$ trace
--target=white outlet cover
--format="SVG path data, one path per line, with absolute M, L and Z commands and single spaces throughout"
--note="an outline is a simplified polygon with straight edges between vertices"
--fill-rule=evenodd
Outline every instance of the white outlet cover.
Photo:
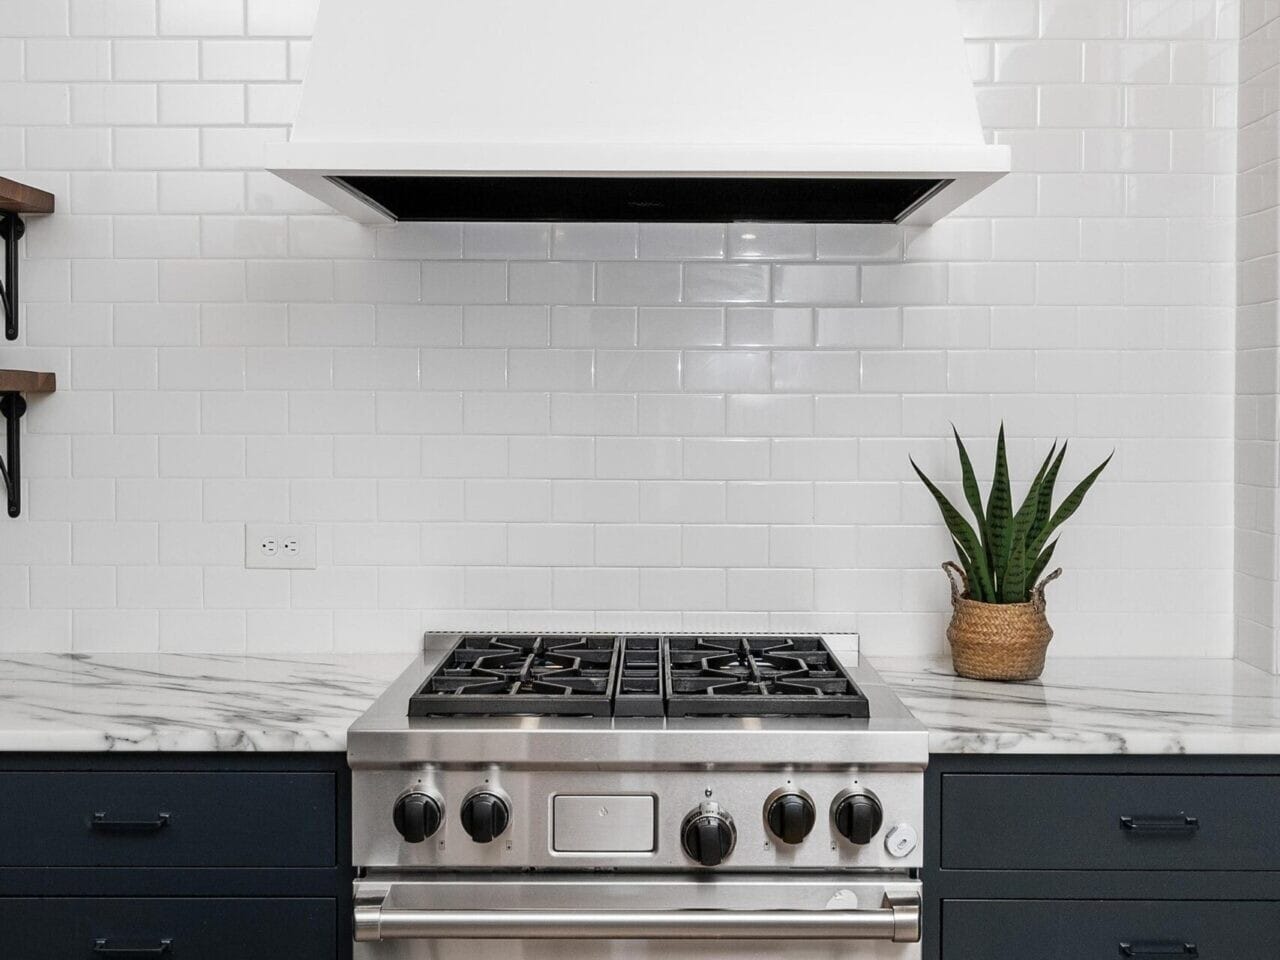
M 245 567 L 253 569 L 317 569 L 316 528 L 309 524 L 245 524 Z M 286 546 L 295 542 L 297 546 L 296 551 Z M 275 544 L 274 549 L 267 547 L 268 543 Z

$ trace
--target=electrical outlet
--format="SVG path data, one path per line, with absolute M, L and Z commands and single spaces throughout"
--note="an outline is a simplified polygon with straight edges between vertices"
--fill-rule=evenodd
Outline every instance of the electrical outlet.
M 316 569 L 316 531 L 313 525 L 245 524 L 245 568 L 282 569 Z

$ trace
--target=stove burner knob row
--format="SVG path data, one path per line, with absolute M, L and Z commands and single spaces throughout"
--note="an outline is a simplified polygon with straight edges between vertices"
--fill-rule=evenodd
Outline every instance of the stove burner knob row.
M 689 857 L 704 866 L 711 867 L 719 865 L 731 854 L 736 842 L 736 830 L 731 816 L 714 802 L 704 802 L 686 816 L 681 829 L 681 837 L 683 849 Z
M 476 791 L 464 800 L 461 810 L 461 821 L 464 829 L 474 842 L 488 844 L 504 833 L 509 825 L 511 817 L 510 808 L 506 800 L 494 793 L 486 791 Z
M 838 832 L 853 844 L 868 845 L 883 825 L 883 808 L 876 795 L 864 790 L 851 790 L 843 792 L 836 797 L 832 807 L 833 821 Z
M 420 843 L 436 833 L 443 821 L 443 809 L 439 800 L 431 795 L 417 791 L 412 791 L 403 795 L 397 800 L 393 812 L 393 821 L 395 828 L 407 843 Z
M 781 842 L 791 845 L 799 844 L 806 838 L 813 828 L 816 818 L 815 806 L 808 796 L 797 792 L 784 792 L 775 796 L 767 803 L 765 815 L 769 830 Z

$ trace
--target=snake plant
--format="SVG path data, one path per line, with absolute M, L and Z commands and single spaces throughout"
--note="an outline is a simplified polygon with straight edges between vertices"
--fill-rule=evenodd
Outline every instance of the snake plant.
M 1048 539 L 1078 509 L 1091 486 L 1114 456 L 1114 452 L 1076 486 L 1055 510 L 1052 504 L 1054 488 L 1067 448 L 1065 440 L 1059 450 L 1056 440 L 1036 475 L 1021 506 L 1013 510 L 1003 423 L 998 436 L 993 482 L 985 509 L 969 455 L 957 431 L 953 428 L 961 467 L 963 494 L 976 520 L 976 530 L 911 458 L 913 468 L 938 503 L 968 582 L 970 599 L 991 603 L 1027 603 L 1035 584 L 1048 565 L 1059 539 Z

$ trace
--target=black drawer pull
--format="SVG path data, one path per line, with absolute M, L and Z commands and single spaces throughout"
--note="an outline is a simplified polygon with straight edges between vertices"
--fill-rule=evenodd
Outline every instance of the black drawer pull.
M 93 953 L 100 956 L 117 958 L 117 960 L 141 960 L 145 958 L 161 957 L 169 953 L 173 941 L 169 939 L 163 939 L 158 941 L 155 946 L 111 946 L 107 939 L 101 938 L 94 940 Z
M 1199 818 L 1180 814 L 1168 816 L 1120 816 L 1121 829 L 1134 833 L 1166 835 L 1190 835 L 1198 831 L 1200 824 Z
M 1120 956 L 1128 958 L 1146 958 L 1150 960 L 1177 958 L 1193 958 L 1200 957 L 1196 943 L 1181 941 L 1150 941 L 1142 942 L 1135 941 L 1119 943 Z
M 167 826 L 170 820 L 170 814 L 166 812 L 160 812 L 154 820 L 108 820 L 106 812 L 94 812 L 90 822 L 90 829 L 98 832 L 109 833 L 152 833 L 160 830 Z

